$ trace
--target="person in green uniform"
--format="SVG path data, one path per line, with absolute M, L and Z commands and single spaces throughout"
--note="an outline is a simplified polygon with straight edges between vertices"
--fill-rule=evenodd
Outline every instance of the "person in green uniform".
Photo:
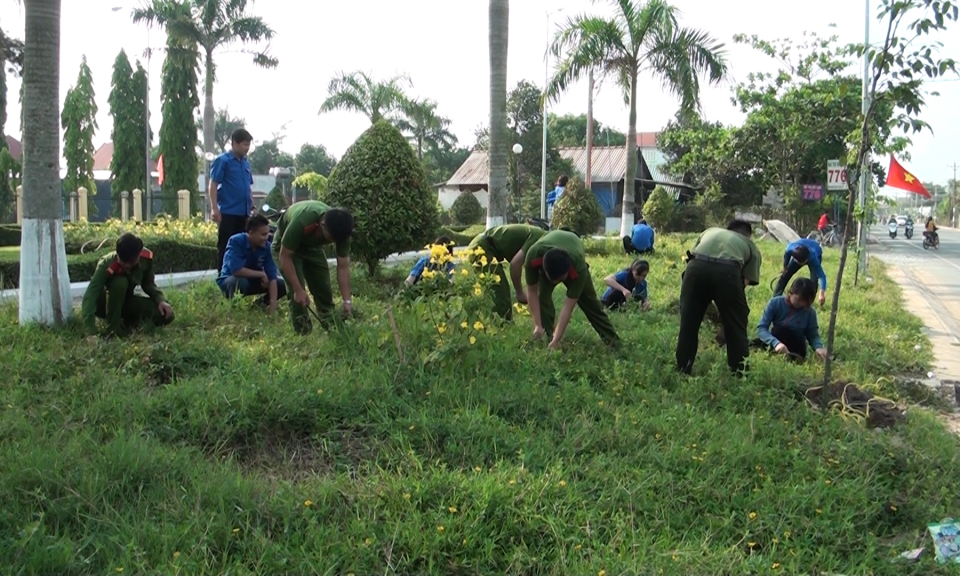
M 579 306 L 592 326 L 604 342 L 612 346 L 618 345 L 620 340 L 596 293 L 591 277 L 582 241 L 576 234 L 562 230 L 556 230 L 547 233 L 532 245 L 527 252 L 524 265 L 527 287 L 527 296 L 534 325 L 534 338 L 539 339 L 546 334 L 550 336 L 549 349 L 558 348 L 571 318 L 575 306 Z M 555 332 L 554 327 L 555 310 L 552 297 L 554 287 L 563 282 L 567 290 Z
M 710 302 L 716 303 L 724 333 L 728 364 L 735 373 L 742 375 L 745 368 L 745 361 L 749 354 L 748 325 L 749 308 L 745 293 L 745 287 L 758 285 L 762 256 L 752 240 L 752 227 L 748 222 L 733 219 L 726 228 L 709 228 L 701 234 L 688 254 L 688 262 L 682 278 L 680 298 L 680 328 L 676 351 L 677 369 L 683 373 L 690 374 L 697 354 L 699 330 Z
M 174 311 L 155 282 L 153 253 L 145 248 L 141 239 L 130 232 L 118 238 L 115 251 L 101 258 L 84 294 L 81 307 L 82 322 L 89 338 L 96 338 L 97 330 L 96 317 L 106 320 L 109 335 L 122 336 L 139 326 L 141 322 L 149 320 L 156 326 L 167 325 L 174 320 Z M 147 297 L 134 294 L 134 290 L 139 285 Z
M 323 250 L 324 245 L 334 243 L 336 252 L 337 282 L 343 302 L 344 316 L 352 313 L 349 261 L 350 240 L 354 224 L 353 216 L 346 210 L 330 207 L 320 201 L 302 201 L 294 204 L 282 215 L 278 223 L 272 250 L 279 251 L 280 270 L 287 287 L 294 330 L 299 334 L 311 333 L 312 326 L 307 307 L 311 304 L 304 285 L 308 287 L 317 303 L 317 313 L 323 327 L 327 330 L 333 317 L 334 305 L 327 258 Z
M 496 274 L 499 278 L 499 282 L 493 285 L 491 289 L 495 313 L 508 320 L 512 318 L 512 303 L 504 263 L 509 263 L 509 271 L 518 303 L 527 304 L 527 297 L 522 285 L 522 271 L 526 254 L 534 243 L 545 235 L 546 231 L 534 226 L 523 224 L 509 224 L 494 227 L 474 237 L 468 246 L 468 250 L 482 249 L 483 254 L 470 257 L 474 263 L 486 261 L 482 268 L 485 273 Z

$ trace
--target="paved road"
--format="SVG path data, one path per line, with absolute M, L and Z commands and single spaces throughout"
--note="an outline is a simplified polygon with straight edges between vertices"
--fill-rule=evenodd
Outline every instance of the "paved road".
M 908 309 L 926 322 L 937 359 L 936 373 L 939 379 L 960 380 L 960 230 L 940 228 L 940 249 L 923 250 L 921 226 L 919 222 L 912 240 L 906 240 L 900 227 L 896 239 L 890 239 L 886 226 L 873 228 L 871 237 L 880 241 L 879 246 L 871 245 L 870 255 L 887 263 L 890 276 L 901 285 Z

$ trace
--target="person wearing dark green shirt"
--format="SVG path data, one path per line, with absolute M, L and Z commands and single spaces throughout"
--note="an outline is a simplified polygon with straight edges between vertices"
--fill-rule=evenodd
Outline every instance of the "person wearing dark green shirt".
M 302 201 L 294 204 L 282 215 L 278 223 L 273 249 L 278 255 L 280 271 L 288 288 L 287 294 L 290 301 L 293 327 L 298 334 L 308 334 L 312 329 L 312 323 L 308 314 L 310 302 L 305 286 L 309 288 L 316 302 L 318 316 L 324 328 L 328 328 L 333 317 L 334 307 L 329 268 L 323 246 L 331 243 L 335 244 L 338 288 L 343 301 L 344 315 L 352 314 L 352 304 L 350 288 L 349 249 L 354 223 L 352 215 L 346 210 L 330 207 L 320 201 Z
M 725 228 L 709 228 L 701 234 L 688 254 L 688 262 L 682 277 L 680 300 L 680 328 L 676 350 L 677 369 L 683 373 L 691 374 L 699 343 L 699 330 L 710 302 L 716 303 L 724 333 L 728 364 L 731 370 L 742 376 L 749 352 L 748 327 L 749 308 L 744 287 L 758 285 L 761 265 L 761 254 L 752 240 L 752 226 L 747 222 L 735 219 Z
M 84 294 L 81 307 L 82 322 L 87 336 L 95 338 L 97 332 L 96 317 L 106 320 L 108 335 L 122 336 L 139 326 L 141 322 L 149 320 L 156 326 L 168 325 L 174 318 L 173 310 L 156 284 L 154 272 L 153 253 L 145 248 L 141 239 L 130 232 L 117 239 L 116 250 L 101 258 Z M 147 297 L 135 295 L 134 290 L 139 285 Z
M 534 325 L 534 338 L 539 339 L 546 334 L 551 337 L 549 349 L 558 349 L 571 318 L 575 306 L 579 306 L 592 326 L 604 342 L 612 346 L 618 345 L 620 340 L 595 291 L 586 258 L 582 240 L 574 233 L 562 230 L 556 230 L 547 233 L 530 247 L 526 255 L 524 266 L 527 286 L 527 296 Z M 567 290 L 555 332 L 554 327 L 555 310 L 552 297 L 554 287 L 563 282 Z
M 473 263 L 481 265 L 484 272 L 498 275 L 499 281 L 490 288 L 496 314 L 506 319 L 512 318 L 512 302 L 504 264 L 508 262 L 510 278 L 513 284 L 518 302 L 524 304 L 528 302 L 527 297 L 522 285 L 522 271 L 526 255 L 532 245 L 546 234 L 546 231 L 534 226 L 523 224 L 509 224 L 494 227 L 474 237 L 468 247 L 468 251 L 480 248 L 483 254 L 470 256 Z

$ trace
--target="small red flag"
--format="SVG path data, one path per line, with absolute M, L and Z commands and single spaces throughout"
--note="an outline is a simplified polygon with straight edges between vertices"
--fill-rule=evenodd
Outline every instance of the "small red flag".
M 914 175 L 904 169 L 892 154 L 886 182 L 886 186 L 904 190 L 914 193 L 929 199 L 931 195 Z
M 157 165 L 158 177 L 158 184 L 162 185 L 164 181 L 164 171 L 163 158 L 162 153 L 158 159 Z

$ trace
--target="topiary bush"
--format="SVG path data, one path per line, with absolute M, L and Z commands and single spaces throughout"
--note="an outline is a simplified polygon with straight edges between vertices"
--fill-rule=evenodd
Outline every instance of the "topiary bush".
M 328 179 L 327 197 L 330 205 L 345 208 L 353 214 L 355 221 L 355 231 L 351 244 L 351 255 L 366 264 L 371 275 L 375 273 L 381 260 L 390 254 L 421 249 L 434 239 L 439 225 L 435 193 L 430 187 L 422 164 L 401 132 L 389 122 L 382 120 L 372 126 L 349 148 Z
M 670 231 L 674 224 L 677 216 L 677 206 L 672 196 L 662 186 L 657 186 L 650 195 L 643 208 L 643 215 L 649 225 L 656 229 L 666 232 Z
M 464 225 L 470 225 L 479 223 L 484 215 L 483 207 L 472 192 L 466 191 L 459 195 L 451 207 L 450 214 L 455 224 Z
M 566 228 L 573 231 L 581 237 L 596 232 L 597 228 L 602 225 L 603 217 L 602 209 L 593 191 L 586 188 L 584 183 L 578 176 L 569 179 L 563 194 L 554 207 L 552 225 L 557 228 Z

